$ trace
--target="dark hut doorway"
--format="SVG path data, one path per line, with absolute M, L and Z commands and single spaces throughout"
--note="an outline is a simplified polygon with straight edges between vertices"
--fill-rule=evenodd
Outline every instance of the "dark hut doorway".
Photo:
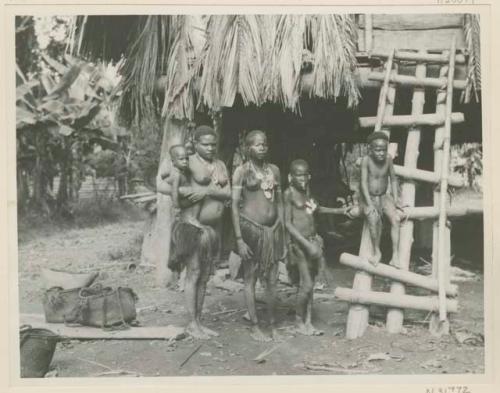
M 234 154 L 246 132 L 256 129 L 266 131 L 270 147 L 269 161 L 277 165 L 282 175 L 282 185 L 285 189 L 288 185 L 289 164 L 296 159 L 304 159 L 309 163 L 312 176 L 311 183 L 311 190 L 316 199 L 324 206 L 338 206 L 352 198 L 353 191 L 343 175 L 341 144 L 347 142 L 358 142 L 363 137 L 357 127 L 358 115 L 341 100 L 337 101 L 314 99 L 304 99 L 300 106 L 300 113 L 285 111 L 277 104 L 266 104 L 260 107 L 245 107 L 240 103 L 224 110 L 220 144 L 220 155 L 232 172 Z M 341 234 L 346 230 L 339 230 L 338 225 L 345 221 L 345 218 L 337 216 L 325 216 L 318 219 L 318 229 L 325 239 L 327 250 L 327 259 L 333 261 L 338 260 L 338 254 L 347 247 L 357 248 L 359 240 L 356 236 L 346 237 Z M 353 241 L 357 244 L 345 244 Z

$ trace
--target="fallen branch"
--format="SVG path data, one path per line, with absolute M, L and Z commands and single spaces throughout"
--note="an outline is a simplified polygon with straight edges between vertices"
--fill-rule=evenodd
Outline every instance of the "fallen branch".
M 302 366 L 303 368 L 314 371 L 340 372 L 350 374 L 357 374 L 376 373 L 381 371 L 380 367 L 379 369 L 359 369 L 338 367 L 328 363 L 304 362 Z
M 192 351 L 184 361 L 180 364 L 179 368 L 182 368 L 199 350 L 203 345 L 203 343 L 202 343 Z
M 280 346 L 281 346 L 281 343 L 280 343 L 269 349 L 269 348 L 264 351 L 261 353 L 255 358 L 253 360 L 258 363 L 262 363 L 265 362 L 265 358 L 272 353 Z
M 151 192 L 145 192 L 141 193 L 131 194 L 121 196 L 120 199 L 132 199 L 139 198 L 147 196 L 156 195 L 155 193 Z
M 211 313 L 211 316 L 216 316 L 218 315 L 229 314 L 244 311 L 246 310 L 242 309 L 229 309 L 231 310 L 226 310 L 213 313 Z

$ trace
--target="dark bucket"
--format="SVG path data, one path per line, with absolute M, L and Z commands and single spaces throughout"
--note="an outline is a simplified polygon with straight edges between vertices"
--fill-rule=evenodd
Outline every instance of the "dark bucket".
M 56 345 L 60 338 L 58 335 L 47 329 L 35 328 L 25 325 L 20 328 L 20 356 L 21 378 L 42 378 L 49 371 L 49 367 L 55 351 Z

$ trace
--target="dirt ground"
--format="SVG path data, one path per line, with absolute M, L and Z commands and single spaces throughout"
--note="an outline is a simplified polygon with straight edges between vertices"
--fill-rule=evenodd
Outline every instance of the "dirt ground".
M 369 329 L 362 339 L 351 341 L 344 338 L 348 305 L 334 299 L 317 299 L 314 308 L 314 323 L 326 333 L 319 337 L 307 337 L 296 334 L 293 329 L 294 313 L 294 289 L 280 283 L 280 302 L 278 319 L 286 340 L 260 364 L 252 360 L 265 350 L 273 347 L 276 343 L 256 343 L 249 338 L 249 326 L 243 317 L 245 313 L 243 292 L 230 292 L 216 288 L 209 283 L 209 293 L 205 301 L 204 318 L 206 325 L 220 333 L 220 337 L 205 341 L 196 341 L 188 338 L 172 343 L 160 340 L 144 341 L 99 340 L 95 341 L 71 341 L 58 344 L 51 366 L 58 377 L 77 377 L 127 375 L 131 376 L 254 375 L 375 374 L 439 374 L 484 373 L 484 347 L 459 342 L 457 332 L 483 334 L 483 277 L 479 274 L 479 280 L 459 283 L 459 312 L 451 318 L 451 335 L 440 338 L 433 337 L 429 332 L 426 312 L 406 312 L 404 334 L 391 335 L 384 330 L 385 312 L 383 308 L 372 308 Z M 19 244 L 19 293 L 21 313 L 43 313 L 41 301 L 43 292 L 40 271 L 42 267 L 75 271 L 99 271 L 98 283 L 113 286 L 130 286 L 138 295 L 138 309 L 149 307 L 138 313 L 138 319 L 143 326 L 168 325 L 182 326 L 186 321 L 182 292 L 155 287 L 155 273 L 152 267 L 140 267 L 133 271 L 125 269 L 131 263 L 138 263 L 143 221 L 126 221 L 92 228 L 55 231 L 55 233 L 26 237 Z M 352 287 L 353 270 L 337 266 L 333 270 L 334 286 Z M 374 286 L 381 290 L 387 290 L 389 283 L 375 279 Z M 201 344 L 198 350 L 181 368 L 181 364 Z M 316 293 L 333 293 L 333 287 Z M 263 313 L 265 304 L 259 303 L 259 308 Z

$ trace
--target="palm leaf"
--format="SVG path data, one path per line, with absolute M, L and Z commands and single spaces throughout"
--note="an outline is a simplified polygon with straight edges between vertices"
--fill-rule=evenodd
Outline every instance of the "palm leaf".
M 464 31 L 468 57 L 467 69 L 468 69 L 466 89 L 464 91 L 462 95 L 462 100 L 467 103 L 470 102 L 471 95 L 473 94 L 476 102 L 479 102 L 478 91 L 481 91 L 481 72 L 480 49 L 480 22 L 479 15 L 470 14 L 466 14 L 464 21 Z
M 357 66 L 356 53 L 356 29 L 353 17 L 346 15 L 325 15 L 310 16 L 309 26 L 312 43 L 312 55 L 314 59 L 314 77 L 312 89 L 309 95 L 323 98 L 334 99 L 343 96 L 347 98 L 349 107 L 353 106 L 358 104 L 360 95 L 356 82 L 355 71 Z
M 309 95 L 328 99 L 336 99 L 342 96 L 346 97 L 350 107 L 358 104 L 360 95 L 357 85 L 355 72 L 357 64 L 356 57 L 356 28 L 353 17 L 346 15 L 284 15 L 279 17 L 277 24 L 276 36 L 271 54 L 271 61 L 265 82 L 267 100 L 281 102 L 284 108 L 298 111 L 301 92 L 301 83 L 304 64 L 306 59 L 312 62 L 312 85 Z
M 133 120 L 139 122 L 146 117 L 156 116 L 158 112 L 158 104 L 155 92 L 155 84 L 158 77 L 164 72 L 167 62 L 167 56 L 171 45 L 172 35 L 171 16 L 150 15 L 141 19 L 135 41 L 130 46 L 122 71 L 123 77 L 122 82 L 121 113 L 123 118 L 129 122 Z
M 199 105 L 205 105 L 208 109 L 217 111 L 222 107 L 232 107 L 238 93 L 241 97 L 245 105 L 253 104 L 260 105 L 262 101 L 262 82 L 263 48 L 261 33 L 261 17 L 256 15 L 214 15 L 209 18 L 207 29 L 207 43 L 204 49 L 203 60 L 203 69 L 200 84 L 200 100 Z
M 176 35 L 169 54 L 166 69 L 166 76 L 165 97 L 162 112 L 162 116 L 180 119 L 193 119 L 195 110 L 195 93 L 194 84 L 200 70 L 201 62 L 199 58 L 201 49 L 205 40 L 205 28 L 202 17 L 194 15 L 176 16 L 173 23 L 175 25 Z
M 269 66 L 265 68 L 271 71 L 266 73 L 267 77 L 265 79 L 266 99 L 270 101 L 276 101 L 282 103 L 283 107 L 294 111 L 298 110 L 300 91 L 302 60 L 306 31 L 306 15 L 283 15 L 278 18 L 274 41 L 268 57 L 269 61 Z

